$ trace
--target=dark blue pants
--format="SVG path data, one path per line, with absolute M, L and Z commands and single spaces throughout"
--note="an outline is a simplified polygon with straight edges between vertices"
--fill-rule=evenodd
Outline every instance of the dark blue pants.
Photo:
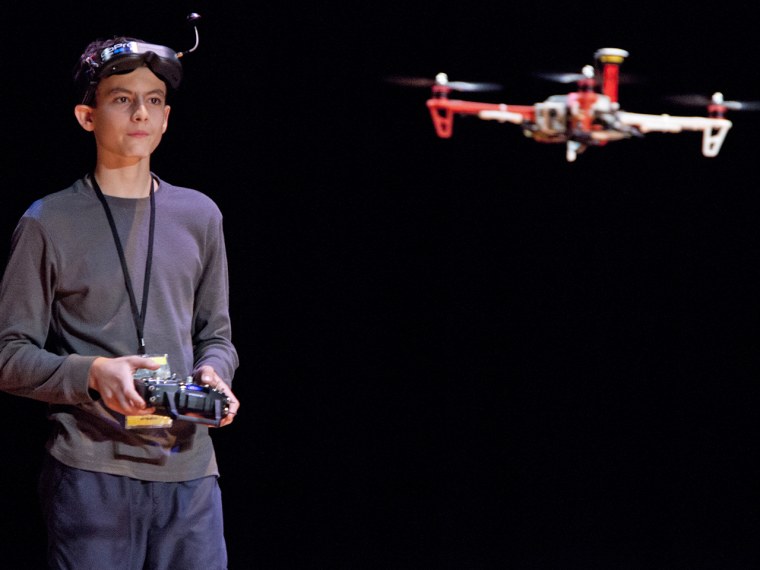
M 223 529 L 221 493 L 215 476 L 184 482 L 174 483 L 142 481 L 125 477 L 71 468 L 48 456 L 42 471 L 40 481 L 40 496 L 48 533 L 48 563 L 51 570 L 223 570 L 227 569 L 227 557 Z

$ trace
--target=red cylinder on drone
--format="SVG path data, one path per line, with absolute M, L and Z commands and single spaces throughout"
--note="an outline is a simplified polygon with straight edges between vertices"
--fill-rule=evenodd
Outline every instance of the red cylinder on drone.
M 619 67 L 629 54 L 626 50 L 615 48 L 602 48 L 595 53 L 595 57 L 602 65 L 602 93 L 608 97 L 613 102 L 618 102 L 619 71 Z

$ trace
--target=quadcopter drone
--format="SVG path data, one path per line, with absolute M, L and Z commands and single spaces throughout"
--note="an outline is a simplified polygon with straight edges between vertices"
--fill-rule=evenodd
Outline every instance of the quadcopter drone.
M 578 89 L 566 94 L 554 95 L 541 102 L 530 105 L 511 105 L 449 99 L 449 95 L 456 91 L 484 91 L 498 89 L 497 85 L 450 81 L 445 73 L 439 73 L 431 83 L 432 95 L 427 102 L 437 136 L 446 139 L 452 136 L 455 115 L 474 115 L 481 119 L 519 125 L 527 137 L 542 143 L 565 143 L 567 162 L 574 162 L 578 155 L 590 146 L 603 146 L 610 142 L 635 137 L 641 137 L 650 132 L 676 133 L 684 131 L 702 131 L 702 154 L 707 157 L 716 157 L 733 122 L 725 118 L 726 111 L 732 109 L 755 110 L 757 104 L 725 101 L 721 93 L 716 93 L 710 98 L 700 98 L 700 103 L 706 106 L 708 116 L 677 116 L 634 113 L 621 110 L 618 100 L 619 68 L 629 53 L 619 48 L 602 48 L 594 54 L 596 66 L 586 65 L 580 74 L 566 74 L 562 82 L 575 81 Z

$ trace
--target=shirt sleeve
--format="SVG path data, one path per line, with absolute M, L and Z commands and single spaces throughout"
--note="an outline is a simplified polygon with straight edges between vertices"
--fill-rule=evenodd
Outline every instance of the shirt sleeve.
M 204 268 L 196 294 L 193 321 L 193 341 L 196 371 L 201 365 L 210 365 L 225 382 L 231 384 L 235 371 L 238 366 L 238 354 L 232 342 L 229 308 L 229 283 L 228 266 L 222 220 L 220 216 L 210 224 L 208 230 Z
M 76 355 L 57 355 L 45 349 L 51 318 L 58 265 L 54 245 L 39 222 L 31 216 L 23 216 L 12 236 L 10 257 L 0 284 L 0 389 L 9 393 L 51 403 L 74 404 L 92 401 L 88 388 L 89 369 L 95 357 Z

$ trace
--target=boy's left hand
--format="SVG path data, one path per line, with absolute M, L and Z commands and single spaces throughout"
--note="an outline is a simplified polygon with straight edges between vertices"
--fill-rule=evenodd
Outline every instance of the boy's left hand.
M 207 365 L 203 365 L 195 372 L 194 377 L 195 381 L 202 385 L 206 385 L 226 395 L 230 400 L 229 410 L 227 415 L 221 419 L 220 427 L 223 427 L 233 422 L 239 409 L 240 405 L 239 401 L 234 394 L 231 389 L 219 376 L 211 366 Z

